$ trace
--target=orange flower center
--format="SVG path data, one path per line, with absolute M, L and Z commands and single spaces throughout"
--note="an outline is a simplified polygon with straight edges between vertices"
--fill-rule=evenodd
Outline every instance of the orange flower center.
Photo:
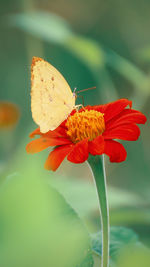
M 66 124 L 67 130 L 67 135 L 69 136 L 73 143 L 76 143 L 87 138 L 91 141 L 100 135 L 104 132 L 105 128 L 104 114 L 100 112 L 93 110 L 84 110 L 86 111 L 78 112 L 77 112 L 73 115 L 68 117 Z

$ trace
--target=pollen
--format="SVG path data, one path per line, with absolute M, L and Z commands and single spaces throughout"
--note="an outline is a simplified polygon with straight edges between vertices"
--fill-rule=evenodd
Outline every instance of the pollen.
M 91 141 L 100 135 L 104 132 L 105 128 L 104 114 L 95 110 L 84 110 L 86 111 L 78 112 L 77 112 L 73 115 L 68 117 L 66 124 L 67 130 L 67 134 L 73 143 L 76 143 L 85 139 L 88 138 L 89 141 Z

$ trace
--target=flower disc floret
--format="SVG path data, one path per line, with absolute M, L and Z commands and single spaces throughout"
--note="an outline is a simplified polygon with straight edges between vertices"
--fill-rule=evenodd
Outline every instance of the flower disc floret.
M 66 124 L 67 130 L 67 134 L 73 143 L 76 143 L 88 138 L 89 141 L 91 141 L 103 133 L 105 129 L 104 114 L 95 110 L 84 110 L 86 111 L 78 112 L 77 112 L 73 115 L 68 117 Z

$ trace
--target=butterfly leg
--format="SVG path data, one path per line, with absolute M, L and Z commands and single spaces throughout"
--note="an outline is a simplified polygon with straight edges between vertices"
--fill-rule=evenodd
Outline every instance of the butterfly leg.
M 85 104 L 84 101 L 84 97 L 81 95 L 76 96 L 82 98 L 82 105 L 84 108 Z
M 77 105 L 75 105 L 75 108 L 78 113 L 80 107 L 84 109 L 84 106 L 81 104 Z

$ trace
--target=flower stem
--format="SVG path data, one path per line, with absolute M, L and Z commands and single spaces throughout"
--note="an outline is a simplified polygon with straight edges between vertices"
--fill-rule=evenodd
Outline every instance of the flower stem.
M 101 157 L 97 155 L 98 156 L 94 156 L 90 155 L 89 159 L 88 157 L 88 162 L 90 166 L 94 179 L 95 182 L 98 195 L 100 212 L 101 214 L 101 219 L 102 239 L 102 258 L 101 267 L 108 267 L 109 265 L 109 213 L 107 201 L 106 179 L 106 176 L 104 162 L 104 156 Z

